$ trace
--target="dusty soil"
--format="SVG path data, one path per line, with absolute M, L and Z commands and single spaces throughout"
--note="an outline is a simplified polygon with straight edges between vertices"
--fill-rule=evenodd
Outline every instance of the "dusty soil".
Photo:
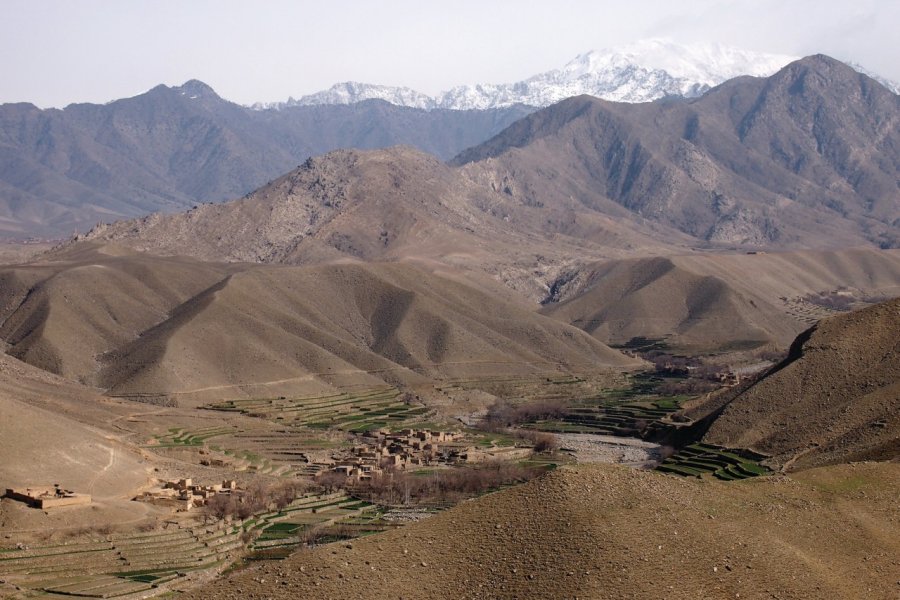
M 190 598 L 341 598 L 345 599 L 416 598 L 704 598 L 877 599 L 897 598 L 900 587 L 900 464 L 856 464 L 739 482 L 697 481 L 618 466 L 598 465 L 567 466 L 531 483 L 464 503 L 433 518 L 396 531 L 298 553 L 283 562 L 258 565 L 233 574 L 191 594 Z
M 20 243 L 18 242 L 0 242 L 0 264 L 13 264 L 27 261 L 42 253 L 54 247 L 58 243 L 54 242 Z

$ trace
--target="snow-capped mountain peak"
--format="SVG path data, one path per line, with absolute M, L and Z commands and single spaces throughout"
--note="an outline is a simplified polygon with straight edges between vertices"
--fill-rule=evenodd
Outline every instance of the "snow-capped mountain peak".
M 296 99 L 290 98 L 285 103 L 255 103 L 252 108 L 259 109 L 281 108 L 287 106 L 335 105 L 348 105 L 367 100 L 376 99 L 383 100 L 392 104 L 429 110 L 436 107 L 436 102 L 432 97 L 407 87 L 396 87 L 348 81 L 335 84 L 331 88 Z
M 670 40 L 657 38 L 638 41 L 624 46 L 580 54 L 561 68 L 545 72 L 515 83 L 462 85 L 455 87 L 434 97 L 406 88 L 350 82 L 336 84 L 329 89 L 280 104 L 256 104 L 253 108 L 277 108 L 285 106 L 326 104 L 350 104 L 370 99 L 379 99 L 398 105 L 430 110 L 437 108 L 461 110 L 499 108 L 519 104 L 544 107 L 569 97 L 584 94 L 621 102 L 645 102 L 672 95 L 691 97 L 699 95 L 714 86 L 740 75 L 769 76 L 799 57 L 750 51 L 715 43 L 680 44 Z
M 749 51 L 716 43 L 679 44 L 665 39 L 655 38 L 640 41 L 624 46 L 598 53 L 600 62 L 606 56 L 610 62 L 631 64 L 654 70 L 662 70 L 674 78 L 689 80 L 703 85 L 714 86 L 725 80 L 741 75 L 768 76 L 798 57 Z
M 796 58 L 789 56 L 757 53 L 715 44 L 700 44 L 684 45 L 661 39 L 651 39 L 616 48 L 581 54 L 561 68 L 540 74 L 518 83 L 487 86 L 461 86 L 444 93 L 437 100 L 438 106 L 445 108 L 492 108 L 518 103 L 541 107 L 575 95 L 588 94 L 609 100 L 625 102 L 646 102 L 670 95 L 695 96 L 724 81 L 739 75 L 763 76 L 772 74 Z
M 327 90 L 302 97 L 295 101 L 295 105 L 336 104 L 349 104 L 371 99 L 378 99 L 399 105 L 427 109 L 434 108 L 434 100 L 427 95 L 407 87 L 396 87 L 355 82 L 344 82 L 336 84 Z

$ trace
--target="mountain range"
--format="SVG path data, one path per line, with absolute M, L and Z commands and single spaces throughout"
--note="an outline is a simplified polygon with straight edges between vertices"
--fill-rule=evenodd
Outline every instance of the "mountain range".
M 407 143 L 445 159 L 497 132 L 532 110 L 521 106 L 480 111 L 423 111 L 372 100 L 348 106 L 308 106 L 275 111 L 255 111 L 222 99 L 206 83 L 190 81 L 179 87 L 159 86 L 141 95 L 103 105 L 74 104 L 62 109 L 41 110 L 30 104 L 0 104 L 0 237 L 16 239 L 32 237 L 60 238 L 104 222 L 156 212 L 175 212 L 203 202 L 215 202 L 240 197 L 313 156 L 341 147 L 375 148 Z
M 386 262 L 415 264 L 452 273 L 478 288 L 490 281 L 545 307 L 541 311 L 583 330 L 604 343 L 624 344 L 640 336 L 666 338 L 671 346 L 703 351 L 785 346 L 808 325 L 806 295 L 850 288 L 858 301 L 897 293 L 900 269 L 900 215 L 897 192 L 900 98 L 876 82 L 828 56 L 813 56 L 791 63 L 769 78 L 736 78 L 695 99 L 668 99 L 642 104 L 614 103 L 586 96 L 569 99 L 524 117 L 493 138 L 446 163 L 414 149 L 342 150 L 316 157 L 242 199 L 228 203 L 203 205 L 179 215 L 154 215 L 95 228 L 79 239 L 90 243 L 112 243 L 155 254 L 190 256 L 202 260 L 297 265 Z
M 654 39 L 611 52 L 589 52 L 563 67 L 511 85 L 481 85 L 449 92 L 444 102 L 430 101 L 414 91 L 359 84 L 341 84 L 329 92 L 268 108 L 241 106 L 220 98 L 210 87 L 195 79 L 177 87 L 159 86 L 141 95 L 100 105 L 74 104 L 62 109 L 41 109 L 26 103 L 0 105 L 0 238 L 64 237 L 99 223 L 157 212 L 176 212 L 199 204 L 241 197 L 313 156 L 340 148 L 370 149 L 406 144 L 445 160 L 490 138 L 539 107 L 582 93 L 619 101 L 640 102 L 662 97 L 695 96 L 733 76 L 770 74 L 789 61 L 789 57 L 757 54 L 720 46 L 680 46 Z
M 895 248 L 900 247 L 898 96 L 869 77 L 834 59 L 819 55 L 792 62 L 768 78 L 737 77 L 696 98 L 670 98 L 632 105 L 580 95 L 531 113 L 447 162 L 415 148 L 400 146 L 374 150 L 338 150 L 312 158 L 241 199 L 224 203 L 199 203 L 186 212 L 99 225 L 59 251 L 65 253 L 85 242 L 213 262 L 306 266 L 392 262 L 447 275 L 503 299 L 543 304 L 543 313 L 589 334 L 599 343 L 623 344 L 642 336 L 663 336 L 672 347 L 709 351 L 785 345 L 806 326 L 804 296 L 850 287 L 859 301 L 896 293 L 900 264 Z M 199 191 L 203 177 L 220 186 L 239 186 L 248 164 L 271 169 L 264 159 L 266 139 L 252 125 L 266 119 L 274 132 L 284 115 L 339 111 L 358 116 L 372 110 L 424 118 L 464 114 L 396 107 L 375 99 L 354 105 L 252 111 L 224 101 L 199 81 L 177 88 L 158 87 L 142 97 L 111 104 L 113 117 L 98 129 L 122 145 L 115 161 L 143 155 L 168 164 L 182 185 Z M 15 355 L 58 373 L 79 357 L 62 360 L 47 334 L 53 331 L 35 284 L 26 282 L 12 286 L 30 299 L 6 325 L 5 339 Z M 151 326 L 160 310 L 167 314 L 180 304 L 171 299 L 113 344 L 104 334 L 101 355 L 122 351 L 121 342 Z M 173 162 L 166 157 L 181 134 L 173 121 L 193 130 L 196 150 Z M 224 265 L 197 279 L 211 289 L 231 279 Z M 143 145 L 147 131 L 123 127 L 141 120 L 151 124 L 153 144 Z M 73 376 L 96 382 L 96 366 L 73 369 Z M 466 113 L 495 123 L 505 109 Z M 75 115 L 101 115 L 101 107 L 67 107 Z M 192 288 L 173 297 L 184 303 L 204 291 Z M 762 286 L 772 269 L 792 276 Z M 227 130 L 216 126 L 212 113 L 230 115 Z M 749 275 L 760 285 L 745 285 Z
M 816 248 L 853 246 L 896 247 L 900 244 L 900 208 L 897 199 L 900 98 L 870 78 L 827 56 L 812 56 L 790 64 L 769 78 L 736 78 L 695 99 L 662 100 L 643 104 L 614 103 L 586 96 L 569 99 L 521 119 L 487 142 L 465 151 L 447 164 L 421 152 L 400 148 L 362 152 L 344 150 L 317 157 L 242 200 L 224 205 L 202 206 L 185 214 L 151 217 L 95 229 L 87 238 L 127 242 L 143 248 L 204 257 L 291 263 L 317 261 L 324 255 L 369 260 L 393 259 L 413 253 L 420 257 L 442 257 L 449 248 L 500 253 L 505 244 L 520 250 L 522 234 L 534 240 L 530 247 L 546 257 L 568 253 L 600 258 L 657 253 L 664 248 Z
M 646 102 L 669 96 L 694 97 L 727 80 L 742 75 L 769 76 L 797 57 L 748 51 L 722 45 L 697 43 L 686 45 L 663 39 L 647 39 L 621 47 L 583 53 L 561 68 L 538 74 L 518 82 L 505 84 L 481 84 L 457 86 L 436 96 L 431 96 L 409 88 L 350 82 L 339 83 L 326 90 L 280 103 L 256 103 L 255 108 L 277 108 L 326 104 L 350 104 L 369 99 L 381 99 L 396 105 L 432 110 L 437 109 L 468 110 L 506 107 L 520 104 L 537 107 L 545 107 L 570 97 L 584 94 L 619 102 Z

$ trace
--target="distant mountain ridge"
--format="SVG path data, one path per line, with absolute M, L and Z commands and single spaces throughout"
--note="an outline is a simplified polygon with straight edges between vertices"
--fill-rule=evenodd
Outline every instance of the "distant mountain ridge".
M 194 79 L 178 87 L 158 86 L 141 95 L 104 104 L 74 104 L 62 109 L 43 110 L 26 103 L 0 105 L 0 238 L 59 237 L 86 230 L 97 223 L 159 212 L 173 212 L 206 202 L 239 198 L 311 157 L 339 148 L 377 148 L 400 144 L 410 145 L 445 159 L 493 135 L 534 109 L 514 107 L 481 111 L 425 111 L 374 100 L 351 105 L 295 107 L 277 111 L 252 110 L 220 98 L 210 86 Z
M 812 249 L 862 247 L 900 248 L 900 206 L 898 199 L 900 98 L 872 79 L 831 58 L 813 55 L 790 64 L 769 78 L 738 77 L 695 99 L 667 99 L 641 104 L 613 103 L 587 96 L 574 97 L 520 119 L 487 142 L 464 152 L 448 164 L 406 147 L 372 151 L 338 151 L 313 159 L 241 200 L 167 216 L 157 215 L 94 229 L 87 239 L 119 242 L 144 251 L 190 255 L 201 259 L 304 264 L 338 260 L 373 261 L 425 260 L 473 267 L 539 300 L 562 268 L 585 261 L 691 252 L 700 249 Z
M 176 212 L 204 203 L 238 198 L 280 176 L 308 158 L 340 148 L 371 149 L 405 144 L 445 159 L 478 145 L 537 109 L 520 102 L 527 91 L 536 105 L 585 91 L 631 101 L 662 94 L 675 107 L 677 98 L 698 93 L 724 76 L 742 72 L 763 72 L 778 63 L 721 47 L 690 53 L 670 51 L 669 45 L 657 41 L 632 51 L 609 55 L 589 52 L 563 68 L 504 89 L 481 86 L 476 95 L 460 92 L 460 106 L 498 106 L 494 108 L 463 110 L 398 106 L 390 102 L 421 104 L 421 95 L 402 89 L 396 98 L 380 87 L 377 95 L 388 97 L 354 101 L 375 88 L 346 85 L 336 91 L 338 103 L 257 110 L 221 99 L 210 86 L 194 79 L 176 87 L 161 85 L 141 95 L 104 104 L 74 104 L 62 109 L 43 110 L 26 103 L 0 105 L 0 238 L 63 237 L 101 223 L 158 212 Z M 700 219 L 689 234 L 700 238 L 722 240 L 759 237 L 760 242 L 773 239 L 777 226 L 745 228 L 747 213 L 729 209 L 723 197 L 719 211 L 735 217 L 731 231 L 701 232 L 699 227 L 711 225 L 709 219 Z M 770 149 L 759 147 L 754 151 L 790 155 L 794 150 L 775 146 Z M 868 151 L 862 147 L 854 159 L 865 165 Z M 826 187 L 828 200 L 843 192 Z M 697 163 L 689 177 L 696 177 L 704 167 Z M 604 79 L 615 70 L 622 80 Z M 638 58 L 651 67 L 634 67 Z M 685 128 L 687 124 L 674 122 L 666 126 Z M 483 92 L 494 100 L 477 100 Z M 605 81 L 608 94 L 596 86 Z M 842 134 L 832 128 L 834 141 Z M 805 192 L 802 185 L 792 195 Z M 887 180 L 879 176 L 883 190 Z
M 796 58 L 791 56 L 747 51 L 718 44 L 679 44 L 665 39 L 649 39 L 616 48 L 587 52 L 576 57 L 562 68 L 544 72 L 519 82 L 504 84 L 482 84 L 458 86 L 433 97 L 406 87 L 394 87 L 353 82 L 339 83 L 326 90 L 281 103 L 256 103 L 255 108 L 276 108 L 325 104 L 349 104 L 370 99 L 379 99 L 398 105 L 430 110 L 437 109 L 468 110 L 506 107 L 519 104 L 537 107 L 545 107 L 569 97 L 586 94 L 607 100 L 623 102 L 647 102 L 667 96 L 695 97 L 726 80 L 742 75 L 769 76 Z

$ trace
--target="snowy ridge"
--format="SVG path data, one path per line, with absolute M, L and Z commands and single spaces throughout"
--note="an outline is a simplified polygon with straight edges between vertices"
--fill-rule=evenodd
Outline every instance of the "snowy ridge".
M 519 104 L 542 107 L 576 95 L 585 94 L 619 102 L 645 102 L 672 95 L 692 97 L 701 94 L 713 86 L 740 75 L 769 76 L 798 57 L 753 52 L 716 44 L 697 44 L 685 45 L 662 39 L 651 39 L 612 49 L 588 52 L 577 57 L 561 68 L 542 73 L 520 82 L 504 84 L 480 84 L 455 87 L 434 97 L 406 88 L 347 82 L 338 84 L 327 90 L 282 103 L 256 104 L 252 108 L 262 109 L 327 104 L 349 104 L 371 99 L 379 99 L 398 105 L 430 110 L 437 108 L 461 110 L 499 108 Z
M 260 109 L 281 108 L 285 106 L 346 105 L 367 100 L 376 99 L 383 100 L 392 104 L 429 110 L 436 107 L 435 100 L 429 96 L 410 88 L 369 84 L 354 82 L 342 82 L 334 85 L 330 88 L 310 95 L 304 96 L 299 99 L 289 98 L 287 102 L 275 103 L 254 103 L 251 108 Z
M 887 79 L 875 73 L 856 63 L 851 62 L 847 62 L 848 65 L 858 72 L 863 74 L 873 79 L 894 93 L 900 95 L 900 83 Z
M 562 68 L 537 75 L 522 82 L 492 86 L 461 86 L 444 93 L 438 103 L 443 108 L 490 108 L 519 103 L 542 107 L 576 95 L 587 94 L 609 100 L 623 102 L 646 102 L 672 95 L 692 97 L 699 95 L 714 86 L 739 75 L 769 76 L 796 58 L 789 56 L 757 53 L 715 44 L 683 45 L 664 40 L 654 39 L 641 41 L 618 49 L 589 52 L 578 56 Z

